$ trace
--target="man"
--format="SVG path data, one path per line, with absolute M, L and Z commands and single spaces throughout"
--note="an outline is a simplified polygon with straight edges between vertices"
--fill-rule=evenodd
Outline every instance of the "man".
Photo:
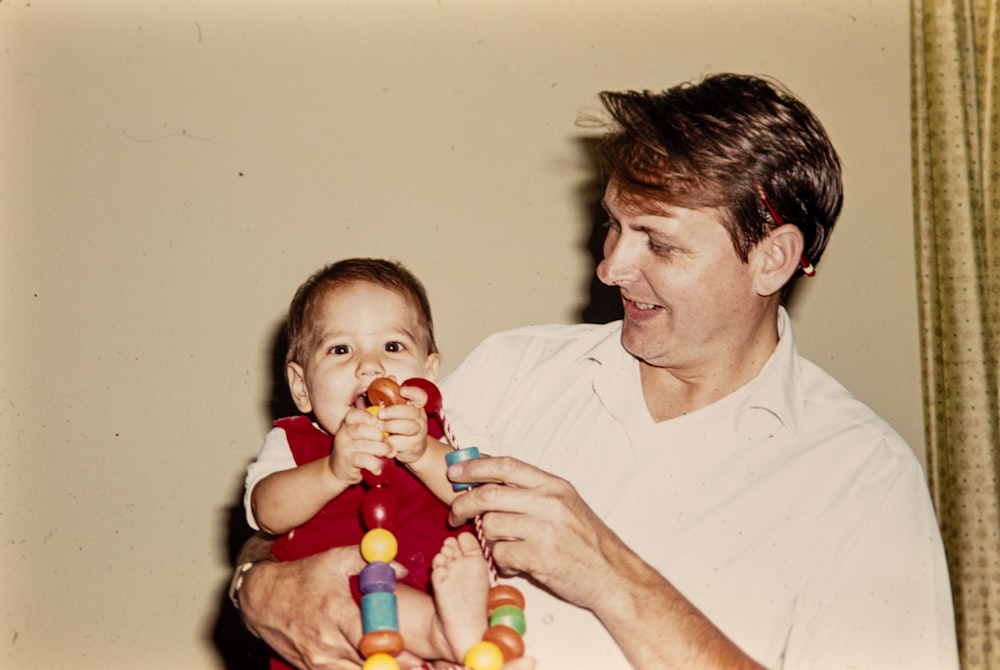
M 782 298 L 801 274 L 814 272 L 841 208 L 840 164 L 823 128 L 805 106 L 775 84 L 753 77 L 721 75 L 660 93 L 603 94 L 616 126 L 601 148 L 610 176 L 604 202 L 610 221 L 598 278 L 621 289 L 625 319 L 605 326 L 545 326 L 520 329 L 488 338 L 443 385 L 446 409 L 459 437 L 498 457 L 463 462 L 448 471 L 453 480 L 483 484 L 455 500 L 453 522 L 480 515 L 496 562 L 527 594 L 528 646 L 542 668 L 958 668 L 951 603 L 942 546 L 920 466 L 900 436 L 826 374 L 798 355 Z M 316 580 L 313 564 L 282 573 L 269 563 L 251 571 L 242 596 L 249 626 L 286 653 L 320 662 L 349 655 L 337 629 L 357 640 L 351 612 L 333 612 L 340 586 L 289 585 L 291 579 Z M 350 557 L 327 556 L 325 567 L 348 573 Z

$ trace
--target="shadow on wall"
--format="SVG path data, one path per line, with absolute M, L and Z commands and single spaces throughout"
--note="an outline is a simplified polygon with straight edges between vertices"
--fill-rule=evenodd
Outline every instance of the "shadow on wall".
M 227 670 L 266 670 L 269 666 L 269 652 L 266 645 L 247 631 L 238 612 L 228 600 L 228 580 L 221 588 L 218 601 L 218 612 L 211 633 L 211 639 L 223 667 Z M 270 357 L 271 373 L 271 391 L 265 409 L 268 417 L 275 419 L 298 413 L 287 387 L 284 370 L 285 353 L 287 349 L 287 337 L 284 320 L 275 329 Z M 243 493 L 243 480 L 241 475 L 234 494 L 234 503 L 225 510 L 223 521 L 223 535 L 230 565 L 235 565 L 240 548 L 253 533 L 246 521 L 242 499 Z
M 590 266 L 591 270 L 586 302 L 579 311 L 579 319 L 585 323 L 603 324 L 622 318 L 623 311 L 618 289 L 604 285 L 596 278 L 596 269 L 603 257 L 603 244 L 605 236 L 605 224 L 608 218 L 601 203 L 603 198 L 606 183 L 597 148 L 601 138 L 585 137 L 577 139 L 577 145 L 581 158 L 581 162 L 589 166 L 587 173 L 590 177 L 577 188 L 577 200 L 581 209 L 580 218 L 585 224 L 587 236 L 583 241 L 583 246 L 591 261 Z

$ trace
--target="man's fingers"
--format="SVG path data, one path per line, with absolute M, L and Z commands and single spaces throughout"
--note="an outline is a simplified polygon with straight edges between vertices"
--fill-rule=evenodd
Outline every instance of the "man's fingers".
M 517 459 L 509 457 L 483 457 L 459 462 L 449 467 L 447 473 L 448 478 L 453 481 L 463 483 L 497 483 L 524 488 L 534 488 L 542 486 L 556 478 L 546 472 Z

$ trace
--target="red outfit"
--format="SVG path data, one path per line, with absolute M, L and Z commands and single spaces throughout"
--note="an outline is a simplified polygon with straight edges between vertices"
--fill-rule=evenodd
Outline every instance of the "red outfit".
M 448 507 L 431 493 L 421 481 L 404 466 L 395 465 L 389 487 L 397 498 L 398 506 L 395 522 L 388 527 L 396 537 L 399 547 L 395 560 L 405 566 L 410 573 L 400 581 L 428 594 L 431 589 L 430 580 L 431 562 L 447 537 L 456 535 L 468 527 L 452 529 L 447 524 Z M 366 530 L 361 519 L 362 502 L 368 489 L 367 485 L 359 484 L 348 489 L 331 501 L 309 521 L 277 539 L 272 548 L 272 553 L 278 560 L 287 561 L 304 558 L 334 547 L 359 544 Z M 316 427 L 306 415 L 275 420 L 274 425 L 285 431 L 292 454 L 298 466 L 329 456 L 333 445 L 333 437 Z M 429 417 L 428 430 L 431 437 L 439 437 L 443 434 L 433 417 Z M 351 586 L 357 602 L 361 601 L 356 576 L 351 578 Z M 272 659 L 271 669 L 286 669 L 291 667 L 276 659 Z

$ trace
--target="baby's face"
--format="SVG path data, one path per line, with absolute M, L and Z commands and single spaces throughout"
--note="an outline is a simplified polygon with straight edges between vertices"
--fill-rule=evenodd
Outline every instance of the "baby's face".
M 313 412 L 322 427 L 332 434 L 338 430 L 349 408 L 357 405 L 373 379 L 388 376 L 399 383 L 414 377 L 423 377 L 434 381 L 438 370 L 438 354 L 428 354 L 420 336 L 421 324 L 417 310 L 400 294 L 378 285 L 358 280 L 332 291 L 326 297 L 319 313 L 318 343 L 302 366 L 304 382 L 304 397 L 295 397 L 300 412 Z

